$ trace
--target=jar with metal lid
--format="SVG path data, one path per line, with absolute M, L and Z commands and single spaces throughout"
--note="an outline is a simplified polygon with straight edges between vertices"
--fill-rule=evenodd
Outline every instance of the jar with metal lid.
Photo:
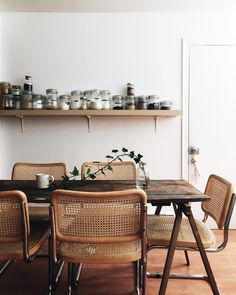
M 127 83 L 127 96 L 134 96 L 135 95 L 135 91 L 134 84 L 132 83 Z
M 12 85 L 11 89 L 11 93 L 14 95 L 20 95 L 21 93 L 21 86 L 19 85 Z
M 73 90 L 75 91 L 71 91 L 71 104 L 70 106 L 72 110 L 80 109 L 80 101 L 83 96 L 84 92 L 83 94 L 83 91 L 77 90 Z
M 148 109 L 151 110 L 155 110 L 159 109 L 159 99 L 158 95 L 150 95 L 147 97 Z
M 21 86 L 19 85 L 12 85 L 11 90 L 12 95 L 13 93 L 13 99 L 14 109 L 20 109 L 21 107 L 21 101 L 22 97 L 21 90 Z
M 147 101 L 147 97 L 144 95 L 142 95 L 138 97 L 137 108 L 140 110 L 147 110 L 147 105 L 148 107 Z
M 45 105 L 46 109 L 55 110 L 55 109 L 59 109 L 59 107 L 58 94 L 57 89 L 46 89 L 46 98 Z
M 163 110 L 171 110 L 172 109 L 172 105 L 173 105 L 171 100 L 167 100 L 165 101 L 161 101 L 160 104 L 160 109 Z
M 14 109 L 14 99 L 12 94 L 3 94 L 4 106 L 2 107 L 6 110 Z
M 33 109 L 44 109 L 45 103 L 45 97 L 43 95 L 39 94 L 34 94 L 33 97 Z
M 28 75 L 25 76 L 24 91 L 31 92 L 33 91 L 32 77 Z
M 4 100 L 3 96 L 4 94 L 8 94 L 10 93 L 10 89 L 11 85 L 9 82 L 2 81 L 4 82 L 0 82 L 0 109 L 4 109 Z
M 123 108 L 123 96 L 121 95 L 115 95 L 112 97 L 113 103 L 113 110 L 122 110 Z
M 85 96 L 81 98 L 80 101 L 80 108 L 78 109 L 82 110 L 86 110 L 87 108 L 87 101 Z
M 28 91 L 30 92 L 24 91 L 22 96 L 21 105 L 21 109 L 27 109 L 25 110 L 32 109 L 33 109 L 33 96 L 32 92 Z
M 62 110 L 69 110 L 70 108 L 70 96 L 68 95 L 60 95 L 59 98 L 59 108 Z
M 128 110 L 135 110 L 135 100 L 134 96 L 126 96 L 125 99 L 125 109 Z
M 110 93 L 111 95 L 110 91 L 106 90 L 102 90 L 100 91 L 100 95 L 102 102 L 102 109 L 105 110 L 109 110 L 110 108 Z
M 102 102 L 100 97 L 95 97 L 90 103 L 89 105 L 89 109 L 94 110 L 101 110 L 102 108 Z

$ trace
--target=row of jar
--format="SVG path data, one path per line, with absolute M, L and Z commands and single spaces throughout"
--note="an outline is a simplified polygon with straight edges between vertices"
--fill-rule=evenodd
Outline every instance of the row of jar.
M 153 109 L 151 110 L 160 109 L 171 109 L 172 105 L 171 101 L 163 101 L 159 103 L 159 100 L 157 95 L 144 96 L 144 95 L 136 97 L 132 96 L 113 95 L 112 97 L 94 97 L 84 96 L 83 92 L 78 90 L 72 91 L 70 95 L 62 95 L 58 96 L 56 89 L 46 89 L 46 97 L 40 94 L 34 94 L 31 92 L 25 92 L 21 95 L 7 94 L 3 95 L 3 109 L 49 109 L 53 110 L 57 109 L 66 110 L 72 109 L 73 110 L 79 109 L 106 110 L 112 109 L 117 110 L 124 110 L 122 109 L 133 110 L 138 109 L 142 110 Z

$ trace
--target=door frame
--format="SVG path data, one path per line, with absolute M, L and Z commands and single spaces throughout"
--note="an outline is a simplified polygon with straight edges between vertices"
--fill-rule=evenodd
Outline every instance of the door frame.
M 184 179 L 189 180 L 189 175 L 190 171 L 189 166 L 189 156 L 188 151 L 190 135 L 189 132 L 189 126 L 190 120 L 189 116 L 190 110 L 190 87 L 191 65 L 191 48 L 196 47 L 215 47 L 224 46 L 229 47 L 236 46 L 236 42 L 224 41 L 216 42 L 212 41 L 194 40 L 187 40 L 182 37 L 181 43 L 182 47 L 181 54 L 182 63 L 181 74 L 181 106 L 183 111 L 181 131 L 181 178 Z

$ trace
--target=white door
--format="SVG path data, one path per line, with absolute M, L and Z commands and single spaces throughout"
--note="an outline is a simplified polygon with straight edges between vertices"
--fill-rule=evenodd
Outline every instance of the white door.
M 191 146 L 199 148 L 199 154 L 195 156 L 196 164 L 196 168 L 191 162 L 191 156 L 188 157 L 188 179 L 196 186 L 200 189 L 204 190 L 208 176 L 213 173 L 221 176 L 231 181 L 236 185 L 236 45 L 193 45 L 188 47 L 187 55 L 188 55 L 187 79 L 188 117 L 188 142 L 186 142 L 186 149 Z M 234 212 L 231 222 L 231 228 L 236 228 L 236 209 Z M 195 209 L 197 216 L 201 210 Z

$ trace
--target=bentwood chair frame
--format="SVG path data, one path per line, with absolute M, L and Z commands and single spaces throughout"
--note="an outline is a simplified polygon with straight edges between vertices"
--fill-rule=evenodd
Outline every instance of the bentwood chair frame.
M 15 190 L 10 191 L 4 191 L 0 192 L 0 259 L 3 263 L 0 270 L 0 275 L 4 272 L 12 260 L 23 260 L 26 262 L 31 262 L 36 256 L 38 252 L 45 242 L 48 241 L 50 234 L 50 226 L 45 223 L 39 224 L 30 224 L 29 220 L 29 216 L 27 198 L 23 192 Z
M 196 224 L 198 229 L 205 252 L 218 252 L 222 250 L 226 247 L 228 239 L 228 234 L 229 226 L 236 200 L 236 196 L 233 192 L 233 185 L 222 177 L 212 174 L 208 179 L 204 194 L 209 195 L 211 199 L 202 203 L 202 209 L 204 213 L 204 217 L 203 221 L 195 219 Z M 171 216 L 155 215 L 147 217 L 147 242 L 148 244 L 147 251 L 159 248 L 168 248 L 170 242 L 172 229 L 174 225 L 175 217 Z M 186 263 L 189 267 L 190 263 L 187 251 L 199 251 L 193 234 L 194 229 L 190 219 L 186 218 L 182 218 L 176 245 L 176 250 L 184 250 L 185 252 Z M 170 274 L 168 278 L 197 279 L 204 279 L 210 284 L 214 294 L 219 294 L 215 284 L 213 275 L 205 276 L 207 275 L 181 274 Z M 216 222 L 218 229 L 223 230 L 223 236 L 222 241 L 219 245 L 215 246 L 216 242 L 215 236 L 212 230 L 205 223 L 209 216 Z M 148 277 L 161 278 L 163 275 L 156 273 L 148 273 Z M 186 210 L 185 214 L 188 218 L 188 213 Z M 176 213 L 178 215 L 178 208 Z M 204 263 L 204 258 L 202 256 L 203 261 Z
M 132 161 L 123 161 L 119 162 L 114 162 L 108 165 L 113 169 L 111 170 L 107 169 L 100 172 L 100 173 L 96 175 L 96 180 L 136 180 L 136 167 L 134 162 Z M 92 173 L 103 167 L 104 167 L 109 164 L 107 163 L 109 162 L 84 162 L 81 167 L 81 178 L 84 179 L 87 175 L 87 170 L 89 169 Z
M 130 190 L 109 192 L 85 192 L 62 190 L 57 190 L 52 193 L 50 210 L 52 229 L 52 264 L 57 262 L 58 258 L 68 263 L 68 294 L 71 294 L 73 289 L 78 283 L 82 263 L 103 264 L 118 264 L 132 262 L 135 275 L 135 285 L 136 294 L 140 294 L 139 291 L 142 287 L 142 294 L 145 295 L 146 269 L 146 215 L 147 209 L 146 205 L 147 199 L 145 192 L 135 189 Z

